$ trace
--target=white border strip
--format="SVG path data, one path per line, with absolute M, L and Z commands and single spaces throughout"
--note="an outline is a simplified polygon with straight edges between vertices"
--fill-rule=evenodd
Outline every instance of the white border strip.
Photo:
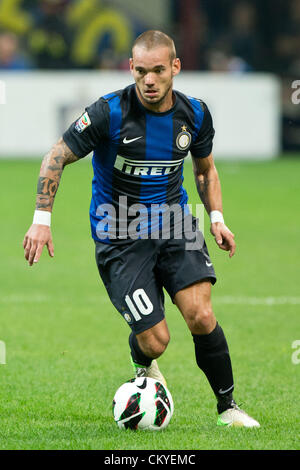
M 2 104 L 6 104 L 6 89 L 5 82 L 1 80 L 0 81 L 0 105 Z

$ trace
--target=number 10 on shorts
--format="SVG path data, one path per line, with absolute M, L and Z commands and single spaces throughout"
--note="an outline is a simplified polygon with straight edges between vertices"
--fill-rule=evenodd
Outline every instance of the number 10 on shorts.
M 145 291 L 141 287 L 133 292 L 131 299 L 129 295 L 126 295 L 125 300 L 126 303 L 135 320 L 138 321 L 143 317 L 140 315 L 148 315 L 152 313 L 153 309 L 153 305 L 151 301 Z

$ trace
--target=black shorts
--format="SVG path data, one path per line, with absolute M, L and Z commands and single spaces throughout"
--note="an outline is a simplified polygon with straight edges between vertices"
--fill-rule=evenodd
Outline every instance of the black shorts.
M 163 287 L 167 291 L 172 301 L 178 291 L 200 280 L 208 279 L 213 285 L 216 281 L 215 272 L 208 253 L 202 233 L 198 231 L 200 242 L 199 248 L 190 250 L 186 248 L 187 238 L 176 239 L 172 238 L 167 240 L 160 239 L 156 240 L 151 239 L 131 241 L 127 243 L 117 244 L 108 244 L 96 242 L 95 252 L 98 269 L 101 277 L 113 304 L 136 334 L 140 333 L 152 327 L 164 318 L 164 298 Z

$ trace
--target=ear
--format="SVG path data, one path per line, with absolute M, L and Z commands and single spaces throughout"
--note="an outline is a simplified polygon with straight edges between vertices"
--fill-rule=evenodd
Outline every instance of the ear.
M 133 72 L 133 58 L 130 58 L 129 61 L 129 67 L 132 74 Z
M 178 75 L 181 69 L 181 63 L 179 58 L 175 58 L 173 61 L 172 66 L 172 75 L 174 76 Z

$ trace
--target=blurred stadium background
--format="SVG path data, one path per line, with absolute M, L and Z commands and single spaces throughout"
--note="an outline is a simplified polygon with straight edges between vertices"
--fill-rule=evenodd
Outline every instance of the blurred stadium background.
M 0 324 L 0 407 L 1 412 L 0 449 L 299 449 L 299 392 L 300 350 L 295 350 L 299 342 L 299 298 L 300 233 L 299 229 L 300 111 L 300 0 L 86 0 L 0 0 L 0 211 L 1 215 Z M 98 277 L 89 230 L 88 216 L 92 170 L 88 158 L 66 168 L 55 203 L 52 228 L 56 257 L 52 261 L 45 252 L 37 266 L 29 269 L 23 258 L 22 240 L 31 222 L 35 203 L 35 190 L 41 159 L 73 119 L 79 116 L 84 108 L 106 92 L 122 88 L 133 80 L 128 72 L 128 60 L 133 39 L 145 29 L 160 29 L 174 37 L 184 70 L 175 80 L 175 88 L 205 100 L 212 112 L 216 131 L 214 152 L 222 183 L 226 222 L 236 234 L 238 250 L 232 261 L 218 249 L 209 233 L 209 223 L 205 227 L 208 247 L 218 274 L 218 282 L 212 293 L 217 317 L 227 334 L 236 374 L 236 400 L 262 424 L 262 429 L 249 433 L 238 430 L 223 434 L 215 425 L 215 401 L 205 380 L 196 367 L 190 335 L 170 300 L 166 299 L 166 312 L 172 340 L 160 361 L 175 401 L 175 414 L 169 428 L 162 434 L 134 435 L 120 432 L 112 421 L 111 401 L 117 387 L 130 376 L 127 340 L 128 329 L 111 304 Z M 185 184 L 193 204 L 199 202 L 193 179 L 191 164 L 185 164 Z M 6 366 L 3 352 L 6 347 Z
M 0 66 L 2 97 L 6 94 L 6 106 L 1 108 L 0 115 L 1 134 L 0 141 L 0 156 L 39 156 L 80 112 L 83 107 L 114 86 L 120 88 L 128 82 L 127 70 L 132 40 L 145 29 L 161 29 L 174 37 L 184 73 L 178 79 L 178 88 L 207 100 L 215 116 L 217 129 L 216 156 L 240 157 L 245 156 L 275 157 L 282 152 L 300 151 L 300 107 L 292 103 L 292 94 L 298 91 L 291 86 L 300 78 L 300 0 L 292 0 L 152 0 L 151 5 L 139 0 L 24 0 L 0 0 Z M 184 74 L 189 72 L 200 81 L 191 83 Z M 36 125 L 40 128 L 37 142 L 33 143 Z M 233 132 L 242 142 L 234 147 Z M 243 114 L 243 123 L 238 115 L 245 108 L 252 111 Z M 13 135 L 11 123 L 13 118 L 15 123 Z

